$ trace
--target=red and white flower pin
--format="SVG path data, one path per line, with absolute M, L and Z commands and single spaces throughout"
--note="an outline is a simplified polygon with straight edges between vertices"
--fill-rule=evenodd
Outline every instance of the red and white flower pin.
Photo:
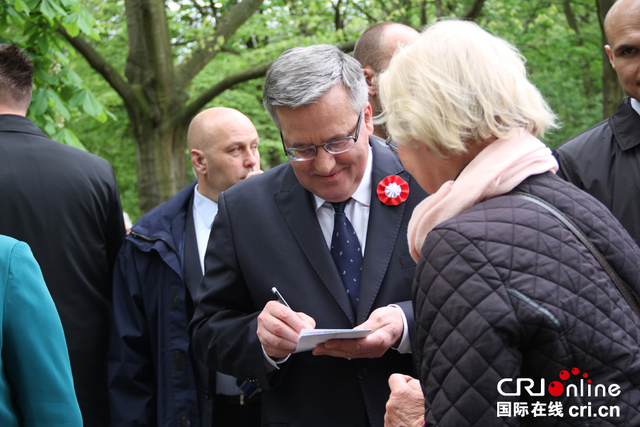
M 406 200 L 409 194 L 409 184 L 397 175 L 390 175 L 385 178 L 378 184 L 377 191 L 378 196 L 381 201 L 386 204 L 392 206 L 398 205 Z

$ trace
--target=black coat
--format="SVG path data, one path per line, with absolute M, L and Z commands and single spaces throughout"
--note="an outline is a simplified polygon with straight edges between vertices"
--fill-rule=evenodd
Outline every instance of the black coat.
M 163 427 L 186 426 L 198 427 L 211 425 L 212 395 L 202 384 L 209 378 L 198 378 L 195 362 L 190 355 L 188 324 L 192 314 L 192 300 L 189 285 L 195 288 L 199 282 L 187 284 L 184 272 L 186 262 L 195 262 L 196 273 L 201 279 L 200 260 L 195 246 L 195 257 L 187 261 L 185 229 L 197 180 L 170 199 L 155 208 L 137 221 L 121 249 L 116 262 L 113 293 L 114 313 L 109 363 L 110 396 L 113 426 L 154 426 Z M 208 416 L 199 413 L 199 401 Z
M 558 175 L 574 184 L 592 195 L 610 209 L 640 246 L 640 115 L 631 107 L 630 98 L 626 98 L 615 111 L 611 117 L 560 145 L 553 151 L 559 163 Z
M 27 118 L 15 115 L 0 115 L 0 233 L 28 243 L 41 267 L 45 280 L 60 315 L 65 332 L 77 396 L 86 426 L 109 426 L 109 416 L 107 380 L 107 358 L 111 309 L 111 284 L 114 262 L 125 235 L 122 211 L 115 178 L 111 165 L 102 158 L 51 140 Z
M 640 426 L 640 320 L 586 247 L 555 217 L 530 201 L 506 195 L 487 200 L 436 226 L 427 236 L 417 268 L 413 292 L 418 341 L 416 356 L 419 361 L 420 379 L 426 399 L 426 424 L 446 427 L 514 425 Z M 640 301 L 640 250 L 631 237 L 605 207 L 590 196 L 551 173 L 529 177 L 515 189 L 541 197 L 571 218 L 603 254 Z M 526 402 L 531 410 L 535 401 L 544 403 L 561 402 L 565 417 L 497 417 L 498 402 Z M 584 372 L 593 386 L 619 384 L 621 393 L 618 397 L 589 397 L 585 391 L 580 399 L 563 395 L 554 398 L 547 390 L 551 382 L 558 381 L 567 392 L 569 384 L 579 384 Z M 540 391 L 540 380 L 545 379 L 544 396 L 533 397 L 524 392 L 519 396 L 504 396 L 498 393 L 498 382 L 506 378 L 515 380 L 503 384 L 503 391 L 515 392 L 516 378 L 529 378 L 535 381 L 534 393 Z M 619 406 L 620 417 L 570 416 L 571 407 L 590 406 L 593 414 L 602 406 Z M 564 369 L 570 373 L 568 380 L 562 380 L 559 375 Z M 571 373 L 573 368 L 579 369 L 578 376 Z

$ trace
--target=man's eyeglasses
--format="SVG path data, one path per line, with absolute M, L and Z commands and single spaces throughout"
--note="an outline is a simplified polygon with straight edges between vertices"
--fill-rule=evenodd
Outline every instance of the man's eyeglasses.
M 389 135 L 385 141 L 386 145 L 395 153 L 398 154 L 398 145 L 395 141 L 391 139 L 391 135 L 390 137 Z
M 323 147 L 329 154 L 339 154 L 344 153 L 354 148 L 358 139 L 362 116 L 363 116 L 361 111 L 357 124 L 355 134 L 354 136 L 349 136 L 342 139 L 325 143 L 319 146 L 312 145 L 310 146 L 295 148 L 286 148 L 282 134 L 280 134 L 284 150 L 289 159 L 293 161 L 305 161 L 312 160 L 316 156 L 318 148 Z

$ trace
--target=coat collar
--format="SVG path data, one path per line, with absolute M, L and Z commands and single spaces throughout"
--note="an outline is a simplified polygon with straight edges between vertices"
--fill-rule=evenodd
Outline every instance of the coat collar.
M 625 151 L 635 147 L 640 143 L 640 115 L 635 111 L 631 105 L 629 96 L 618 106 L 618 107 L 609 120 L 613 132 L 616 140 L 622 151 Z
M 401 227 L 405 204 L 390 206 L 383 204 L 379 199 L 376 192 L 378 183 L 389 175 L 400 175 L 405 179 L 409 179 L 396 155 L 391 152 L 379 138 L 372 137 L 369 142 L 372 147 L 373 159 L 371 175 L 371 201 L 367 240 L 362 274 L 358 312 L 355 319 L 347 296 L 329 250 L 326 245 L 314 210 L 313 195 L 301 186 L 290 166 L 285 173 L 281 190 L 274 194 L 275 201 L 300 247 L 315 271 L 350 321 L 354 326 L 365 321 L 368 317 L 385 274 Z
M 35 135 L 46 138 L 50 138 L 29 119 L 23 116 L 11 114 L 0 114 L 0 132 L 15 132 L 26 133 Z
M 198 181 L 194 181 L 166 202 L 158 206 L 146 214 L 133 225 L 131 233 L 127 236 L 126 240 L 134 245 L 140 250 L 146 252 L 156 250 L 167 264 L 181 277 L 183 276 L 181 261 L 184 249 L 186 217 L 189 205 L 192 201 L 194 188 Z

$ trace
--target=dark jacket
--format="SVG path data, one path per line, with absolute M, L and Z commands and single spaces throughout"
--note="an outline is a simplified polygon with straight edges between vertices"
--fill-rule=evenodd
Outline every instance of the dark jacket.
M 417 268 L 413 292 L 418 343 L 416 356 L 419 361 L 420 379 L 426 399 L 426 424 L 430 426 L 509 425 L 640 426 L 640 321 L 610 279 L 585 246 L 555 217 L 530 201 L 506 195 L 487 200 L 436 226 L 427 236 Z M 526 178 L 516 189 L 542 198 L 570 217 L 603 254 L 640 301 L 640 250 L 625 230 L 604 206 L 587 194 L 551 173 Z M 561 402 L 564 417 L 497 417 L 498 402 L 527 402 L 531 413 L 535 401 L 544 403 Z M 503 379 L 513 379 L 501 385 L 504 392 L 516 392 L 517 378 L 534 379 L 534 392 L 544 391 L 544 396 L 531 396 L 524 390 L 517 396 L 504 396 L 498 393 L 498 383 Z M 608 388 L 615 383 L 621 388 L 619 397 L 587 395 L 587 384 L 594 388 L 600 384 Z M 620 417 L 586 417 L 587 411 L 594 413 L 604 406 L 619 407 Z M 566 396 L 570 384 L 584 385 L 580 398 Z M 553 381 L 557 391 L 564 387 L 564 393 L 555 398 L 547 389 Z M 567 370 L 570 378 L 562 380 L 560 372 Z M 580 406 L 587 407 L 580 417 Z
M 401 302 L 409 323 L 413 327 L 413 310 L 409 300 L 415 265 L 407 250 L 407 224 L 414 206 L 424 198 L 425 194 L 402 166 L 398 158 L 388 147 L 372 138 L 371 204 L 357 315 L 353 313 L 349 299 L 319 225 L 311 193 L 301 186 L 289 162 L 231 187 L 219 197 L 219 212 L 214 221 L 206 257 L 206 273 L 195 299 L 196 312 L 190 326 L 196 355 L 212 368 L 239 378 L 256 380 L 262 388 L 262 422 L 263 426 L 382 427 L 385 405 L 390 393 L 388 379 L 391 373 L 412 373 L 412 357 L 390 349 L 381 358 L 349 360 L 325 356 L 313 356 L 311 352 L 293 354 L 276 372 L 268 372 L 263 351 L 257 335 L 257 317 L 267 302 L 273 300 L 272 287 L 276 286 L 293 310 L 305 313 L 315 319 L 317 328 L 352 328 L 366 320 L 375 308 Z M 376 192 L 378 183 L 390 175 L 399 175 L 410 185 L 408 200 L 396 206 L 389 206 L 380 201 Z
M 125 234 L 121 205 L 113 169 L 108 161 L 89 153 L 51 140 L 27 118 L 16 115 L 0 115 L 0 233 L 28 243 L 41 267 L 44 278 L 61 318 L 66 337 L 77 396 L 86 427 L 109 426 L 107 363 L 111 309 L 111 290 L 113 266 Z
M 170 200 L 149 212 L 134 225 L 119 254 L 114 274 L 114 312 L 109 367 L 110 401 L 114 426 L 136 425 L 176 427 L 201 426 L 196 389 L 211 405 L 211 394 L 197 382 L 189 347 L 188 324 L 192 311 L 191 297 L 184 280 L 183 268 L 186 216 L 192 212 L 190 208 L 196 180 Z M 210 418 L 204 423 L 210 425 Z
M 607 206 L 629 232 L 638 244 L 640 244 L 640 116 L 630 105 L 630 98 L 626 98 L 608 119 L 567 141 L 556 148 L 554 152 L 560 167 L 558 175 L 586 191 Z

